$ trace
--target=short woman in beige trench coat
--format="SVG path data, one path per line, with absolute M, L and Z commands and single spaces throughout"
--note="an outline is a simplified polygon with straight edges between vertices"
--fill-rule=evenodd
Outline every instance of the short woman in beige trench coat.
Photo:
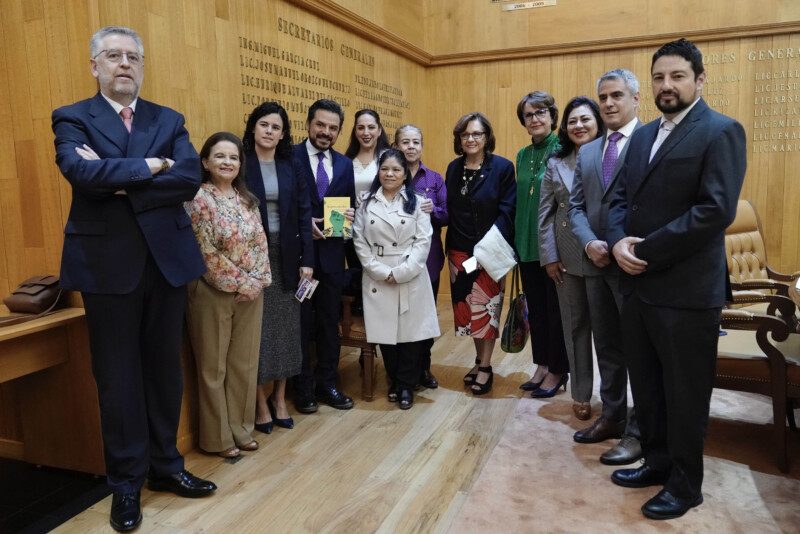
M 413 403 L 413 389 L 419 378 L 419 358 L 425 347 L 425 340 L 441 335 L 426 265 L 432 234 L 430 216 L 421 209 L 422 198 L 415 194 L 408 165 L 402 152 L 390 148 L 381 155 L 378 162 L 379 170 L 367 197 L 357 211 L 353 227 L 355 248 L 363 268 L 362 288 L 365 323 L 368 342 L 380 344 L 390 382 L 390 392 L 397 392 L 400 409 L 409 409 Z

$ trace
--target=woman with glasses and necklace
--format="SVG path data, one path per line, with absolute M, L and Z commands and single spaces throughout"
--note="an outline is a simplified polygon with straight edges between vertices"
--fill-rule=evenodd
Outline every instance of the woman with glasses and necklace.
M 593 384 L 593 364 L 588 300 L 583 274 L 585 262 L 589 261 L 572 230 L 568 215 L 570 196 L 573 188 L 578 152 L 583 145 L 602 135 L 604 131 L 599 108 L 593 100 L 583 95 L 570 100 L 565 107 L 558 135 L 560 147 L 548 161 L 541 187 L 541 197 L 538 216 L 539 230 L 540 264 L 544 265 L 546 273 L 556 285 L 572 382 L 571 389 L 574 415 L 581 420 L 588 420 L 591 416 L 591 399 Z
M 527 302 L 531 332 L 531 346 L 533 362 L 537 366 L 531 379 L 521 385 L 520 389 L 531 392 L 532 397 L 552 397 L 560 387 L 566 388 L 569 369 L 556 288 L 540 262 L 538 228 L 538 218 L 542 180 L 547 167 L 547 160 L 559 147 L 558 137 L 555 132 L 558 122 L 558 111 L 553 96 L 543 91 L 534 91 L 524 96 L 517 105 L 517 117 L 531 137 L 532 143 L 519 151 L 516 158 L 517 180 L 517 198 L 515 226 L 516 232 L 515 240 L 519 263 L 522 286 Z
M 493 380 L 491 358 L 498 332 L 503 299 L 503 279 L 496 282 L 479 265 L 472 269 L 474 247 L 494 225 L 509 244 L 513 242 L 516 190 L 514 168 L 511 162 L 492 153 L 495 147 L 495 139 L 490 121 L 482 113 L 472 112 L 460 118 L 453 129 L 454 151 L 459 156 L 448 165 L 446 175 L 449 228 L 445 239 L 449 266 L 455 330 L 457 336 L 472 336 L 476 352 L 475 365 L 464 378 L 464 382 L 476 396 L 491 391 Z

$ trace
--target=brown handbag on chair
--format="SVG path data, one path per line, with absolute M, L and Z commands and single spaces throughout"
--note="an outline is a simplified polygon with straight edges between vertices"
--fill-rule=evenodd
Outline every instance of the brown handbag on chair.
M 4 298 L 3 302 L 12 313 L 23 313 L 29 315 L 0 318 L 0 326 L 8 326 L 32 320 L 47 315 L 62 305 L 62 298 L 63 291 L 59 286 L 59 277 L 51 275 L 41 275 L 29 278 L 20 284 L 8 297 Z

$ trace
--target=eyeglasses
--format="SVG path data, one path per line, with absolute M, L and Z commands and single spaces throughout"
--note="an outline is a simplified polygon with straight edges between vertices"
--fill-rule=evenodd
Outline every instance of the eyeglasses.
M 478 140 L 480 140 L 485 134 L 485 132 L 467 132 L 460 134 L 460 139 L 463 141 L 467 141 L 471 139 Z
M 131 65 L 136 66 L 140 65 L 144 59 L 144 55 L 134 52 L 129 52 L 111 49 L 101 51 L 91 59 L 96 59 L 101 54 L 105 53 L 106 59 L 112 63 L 117 64 L 122 62 L 123 58 L 127 58 L 127 62 Z
M 524 120 L 527 122 L 531 121 L 535 117 L 540 121 L 544 119 L 549 113 L 549 108 L 540 108 L 532 112 L 528 112 L 523 115 Z

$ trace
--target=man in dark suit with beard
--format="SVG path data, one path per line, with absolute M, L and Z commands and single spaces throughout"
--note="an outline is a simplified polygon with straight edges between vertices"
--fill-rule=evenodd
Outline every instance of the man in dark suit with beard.
M 612 482 L 625 487 L 663 486 L 662 490 L 642 506 L 642 513 L 651 519 L 671 519 L 702 503 L 703 448 L 715 371 L 721 309 L 725 301 L 727 276 L 724 231 L 733 220 L 746 169 L 746 145 L 744 129 L 738 122 L 709 108 L 701 97 L 705 76 L 701 52 L 689 41 L 682 39 L 663 45 L 653 56 L 651 75 L 656 106 L 664 115 L 635 132 L 610 206 L 608 221 L 608 244 L 624 273 L 620 287 L 623 295 L 622 324 L 624 347 L 642 440 L 645 462 L 640 468 L 615 470 Z
M 302 413 L 317 412 L 317 399 L 337 409 L 350 409 L 354 404 L 352 399 L 336 388 L 340 346 L 338 332 L 345 264 L 344 240 L 340 237 L 325 237 L 322 232 L 325 197 L 349 197 L 351 207 L 344 215 L 353 221 L 355 194 L 352 161 L 332 149 L 338 137 L 344 118 L 344 112 L 339 104 L 331 100 L 322 99 L 315 102 L 309 108 L 307 120 L 308 139 L 294 147 L 294 164 L 296 170 L 306 182 L 311 204 L 315 262 L 314 273 L 319 282 L 311 301 L 304 301 L 302 311 L 303 364 L 301 374 L 295 378 L 296 408 Z M 312 371 L 309 347 L 312 336 L 315 343 L 317 364 Z

